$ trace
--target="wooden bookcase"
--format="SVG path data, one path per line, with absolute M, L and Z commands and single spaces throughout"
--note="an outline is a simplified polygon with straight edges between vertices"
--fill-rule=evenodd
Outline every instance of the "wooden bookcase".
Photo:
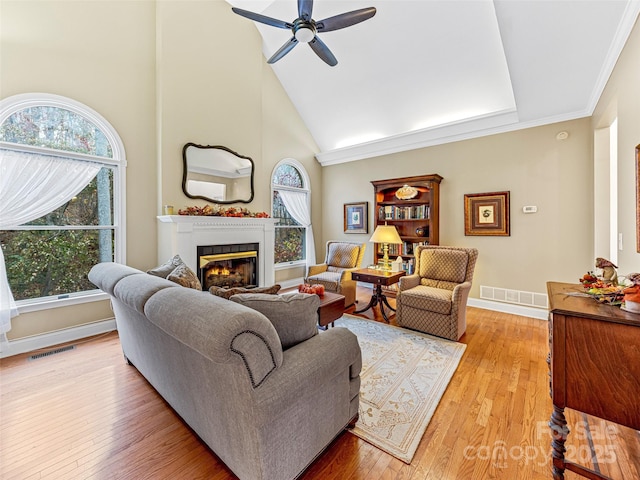
M 413 250 L 416 245 L 421 244 L 439 245 L 439 190 L 442 177 L 436 174 L 371 181 L 375 191 L 374 214 L 374 225 L 394 225 L 403 241 L 403 245 L 389 245 L 389 259 L 394 259 L 400 256 L 407 262 L 413 259 Z M 404 200 L 397 198 L 396 191 L 406 185 L 415 188 L 418 192 L 414 198 Z M 382 257 L 382 245 L 375 243 L 374 258 L 376 264 Z M 417 232 L 419 228 L 423 229 L 422 235 Z

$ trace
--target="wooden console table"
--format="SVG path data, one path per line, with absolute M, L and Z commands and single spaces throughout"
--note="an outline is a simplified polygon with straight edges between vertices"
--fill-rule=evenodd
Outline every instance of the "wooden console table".
M 549 282 L 547 286 L 550 305 L 549 332 L 550 353 L 548 358 L 551 376 L 550 382 L 553 411 L 549 424 L 552 436 L 552 461 L 553 479 L 562 480 L 566 469 L 591 479 L 608 479 L 604 474 L 565 459 L 565 443 L 569 430 L 564 413 L 565 407 L 637 430 L 640 430 L 640 315 L 626 312 L 617 307 L 601 304 L 591 298 L 571 295 L 585 291 L 581 285 Z

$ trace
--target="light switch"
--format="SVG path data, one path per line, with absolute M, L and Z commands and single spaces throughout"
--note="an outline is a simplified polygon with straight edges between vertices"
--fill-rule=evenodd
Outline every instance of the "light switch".
M 524 206 L 522 209 L 523 213 L 536 213 L 537 211 L 537 206 Z

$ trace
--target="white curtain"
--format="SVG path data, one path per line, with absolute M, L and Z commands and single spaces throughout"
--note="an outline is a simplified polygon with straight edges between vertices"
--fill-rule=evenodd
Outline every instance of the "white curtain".
M 0 149 L 0 230 L 15 227 L 34 220 L 58 208 L 78 194 L 97 174 L 101 168 L 99 164 L 51 156 Z M 3 253 L 0 247 L 0 344 L 6 342 L 6 334 L 11 328 L 11 318 L 17 315 L 17 308 L 7 280 L 6 269 Z
M 310 210 L 307 201 L 307 194 L 303 192 L 284 190 L 278 190 L 284 205 L 293 218 L 300 224 L 306 228 L 306 236 L 305 240 L 306 248 L 306 261 L 307 267 L 316 263 L 315 249 L 313 232 L 311 222 Z

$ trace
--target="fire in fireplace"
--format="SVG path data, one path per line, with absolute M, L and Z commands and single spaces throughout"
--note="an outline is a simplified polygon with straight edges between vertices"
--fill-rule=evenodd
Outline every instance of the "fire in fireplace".
M 208 290 L 212 285 L 225 288 L 240 287 L 250 288 L 258 286 L 257 275 L 257 264 L 259 245 L 255 243 L 245 244 L 198 246 L 198 274 L 204 290 Z

